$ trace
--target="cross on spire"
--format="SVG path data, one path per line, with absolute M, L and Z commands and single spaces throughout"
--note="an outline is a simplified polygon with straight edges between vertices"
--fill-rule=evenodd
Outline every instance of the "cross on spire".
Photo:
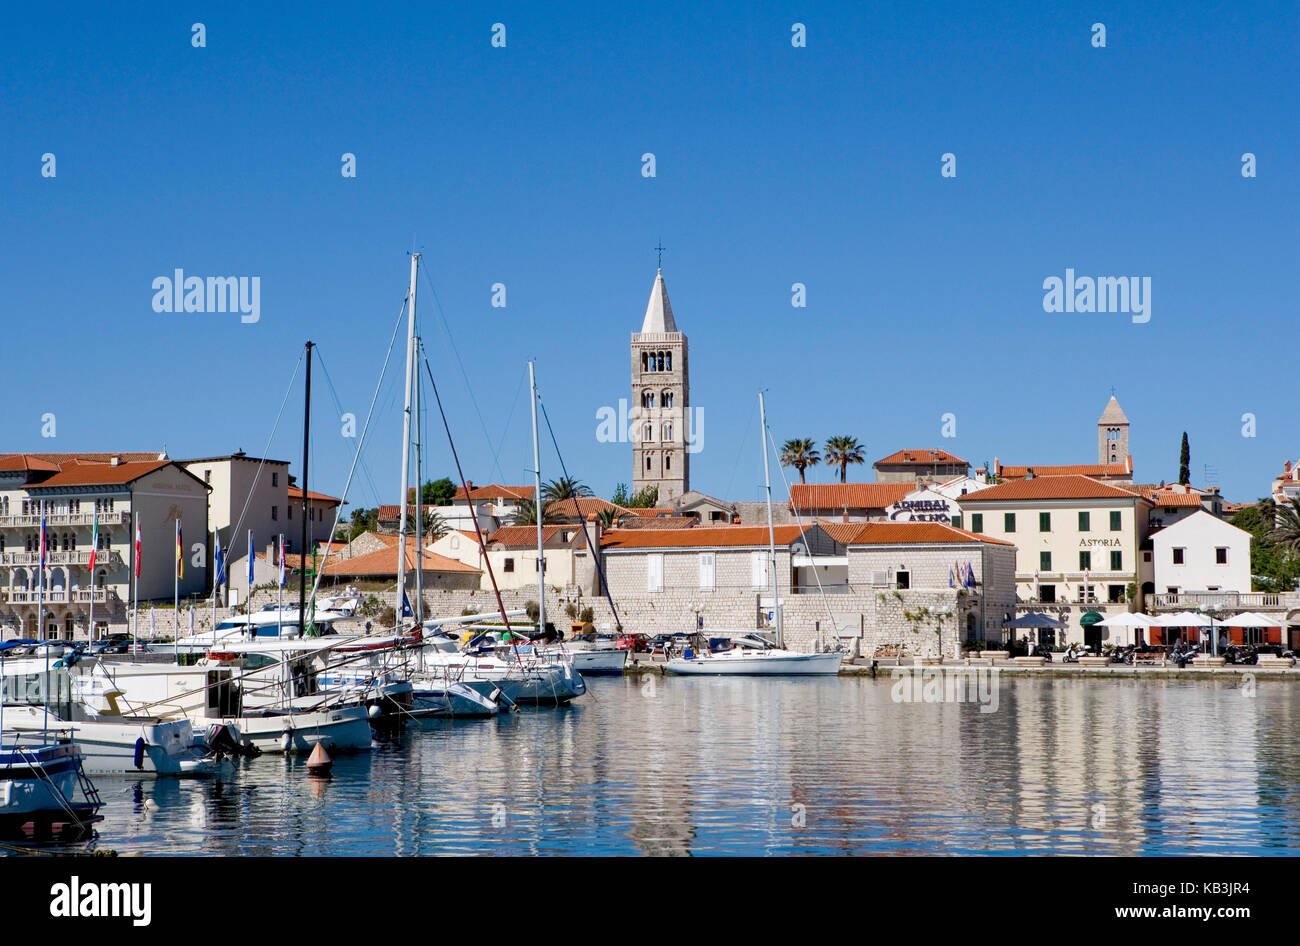
M 662 245 L 662 241 L 660 238 L 659 244 L 654 248 L 658 253 L 658 268 L 662 269 L 662 254 L 665 248 Z

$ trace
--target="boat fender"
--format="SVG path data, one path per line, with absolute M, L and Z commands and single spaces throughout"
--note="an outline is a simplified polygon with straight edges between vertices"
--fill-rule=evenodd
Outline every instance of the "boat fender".
M 143 762 L 145 747 L 145 741 L 143 737 L 138 737 L 135 743 L 134 750 L 133 764 L 136 769 L 141 769 L 143 766 Z
M 371 719 L 377 719 L 382 713 L 380 706 L 376 704 L 373 704 L 368 707 L 368 714 Z
M 287 752 L 292 747 L 293 739 L 291 730 L 285 729 L 282 733 L 280 741 L 282 750 Z

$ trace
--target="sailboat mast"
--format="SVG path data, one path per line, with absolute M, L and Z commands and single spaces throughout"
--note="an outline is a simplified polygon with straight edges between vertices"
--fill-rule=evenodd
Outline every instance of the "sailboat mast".
M 418 368 L 422 349 L 422 341 L 418 336 L 415 340 L 416 357 L 414 366 L 413 383 L 415 453 L 415 477 L 414 502 L 416 599 L 413 611 L 417 624 L 422 623 L 422 500 L 421 492 L 422 480 L 422 453 L 420 379 Z
M 545 594 L 543 520 L 543 506 L 541 492 L 540 470 L 537 417 L 537 395 L 533 361 L 528 362 L 532 409 L 531 413 L 532 421 L 535 491 L 534 500 L 537 533 L 539 605 L 538 632 L 545 632 Z
M 412 376 L 414 360 L 417 279 L 418 265 L 421 255 L 413 252 L 411 260 L 408 317 L 408 329 L 403 423 L 403 445 L 402 449 L 398 555 L 397 574 L 397 598 L 396 605 L 397 621 L 400 628 L 405 597 L 407 518 L 408 504 L 409 458 L 411 445 L 412 391 Z
M 777 577 L 772 498 L 767 446 L 767 430 L 763 392 L 759 392 L 760 423 L 769 534 L 769 562 L 777 643 L 777 648 L 784 648 L 783 637 L 782 616 L 779 598 L 779 589 Z
M 306 564 L 308 560 L 308 474 L 312 353 L 313 343 L 309 340 L 306 344 L 306 364 L 303 439 L 301 531 L 299 597 L 299 634 L 305 636 L 307 632 L 306 617 Z M 252 616 L 251 603 L 252 592 L 250 583 L 248 610 L 250 621 Z M 250 540 L 249 556 L 253 554 Z M 253 571 L 250 565 L 250 578 Z

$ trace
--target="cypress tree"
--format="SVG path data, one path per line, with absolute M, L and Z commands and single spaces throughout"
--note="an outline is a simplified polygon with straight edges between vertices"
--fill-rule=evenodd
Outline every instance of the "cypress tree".
M 1179 478 L 1178 482 L 1183 485 L 1189 484 L 1190 480 L 1190 452 L 1187 432 L 1183 432 L 1180 454 L 1179 469 Z

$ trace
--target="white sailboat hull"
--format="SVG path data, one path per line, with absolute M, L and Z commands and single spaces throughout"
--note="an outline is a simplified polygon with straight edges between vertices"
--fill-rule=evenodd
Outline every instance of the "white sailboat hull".
M 779 650 L 748 652 L 730 652 L 686 658 L 674 658 L 668 661 L 666 669 L 671 673 L 683 675 L 765 675 L 779 676 L 804 675 L 838 675 L 844 653 L 805 654 Z
M 572 659 L 574 669 L 584 675 L 619 675 L 623 674 L 629 654 L 628 650 L 581 650 L 569 649 L 565 651 Z
M 83 768 L 88 774 L 131 776 L 205 776 L 216 774 L 221 764 L 205 752 L 195 748 L 193 731 L 189 720 L 107 721 L 61 721 L 51 713 L 46 721 L 44 708 L 31 706 L 13 707 L 6 707 L 4 719 L 5 727 L 17 732 L 40 733 L 48 726 L 49 732 L 68 735 L 81 750 Z
M 318 743 L 331 752 L 351 752 L 371 749 L 372 735 L 368 713 L 365 707 L 354 706 L 329 711 L 292 713 L 266 713 L 209 721 L 230 723 L 237 727 L 244 745 L 253 745 L 264 753 L 309 753 Z

